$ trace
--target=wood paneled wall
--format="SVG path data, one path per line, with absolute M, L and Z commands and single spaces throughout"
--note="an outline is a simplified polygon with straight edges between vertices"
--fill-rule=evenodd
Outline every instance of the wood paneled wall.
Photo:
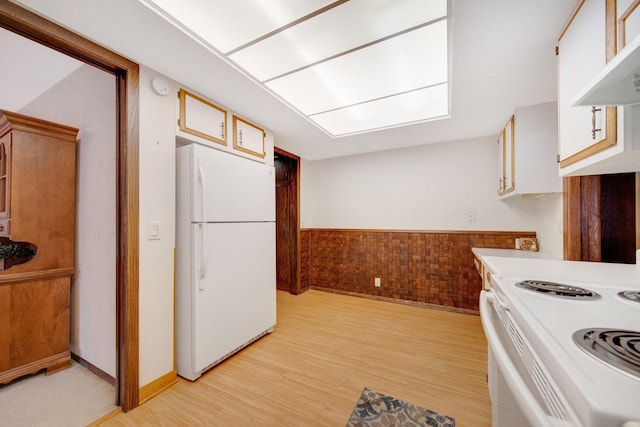
M 478 310 L 478 300 L 482 282 L 473 265 L 472 247 L 512 249 L 515 237 L 536 237 L 535 232 L 451 231 L 414 231 L 331 229 L 304 229 L 301 238 L 301 285 L 303 289 L 313 288 L 326 289 L 463 309 Z M 381 278 L 381 287 L 374 287 L 374 278 Z
M 636 218 L 637 201 L 636 192 L 636 174 L 632 173 L 570 177 L 564 179 L 564 259 L 571 260 L 606 262 L 636 263 L 636 237 L 637 233 Z

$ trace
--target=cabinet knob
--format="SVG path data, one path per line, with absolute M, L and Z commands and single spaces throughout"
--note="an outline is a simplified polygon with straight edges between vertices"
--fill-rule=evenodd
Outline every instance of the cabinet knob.
M 600 128 L 596 129 L 596 113 L 602 110 L 600 109 L 602 108 L 596 108 L 594 105 L 591 110 L 592 114 L 592 131 L 591 129 L 592 135 L 592 139 L 596 140 L 596 132 L 600 132 L 602 129 Z

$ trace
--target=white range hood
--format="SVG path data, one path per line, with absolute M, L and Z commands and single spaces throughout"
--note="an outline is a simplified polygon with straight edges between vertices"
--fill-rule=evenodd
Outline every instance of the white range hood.
M 635 39 L 621 50 L 594 78 L 586 87 L 579 92 L 573 100 L 573 106 L 608 105 L 626 105 L 640 103 L 640 34 Z

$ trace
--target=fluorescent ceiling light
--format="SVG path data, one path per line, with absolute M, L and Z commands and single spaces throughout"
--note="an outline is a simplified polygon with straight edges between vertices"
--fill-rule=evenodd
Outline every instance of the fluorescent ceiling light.
M 449 0 L 269 0 L 140 0 L 254 79 L 302 115 L 333 137 L 342 136 L 448 117 L 450 109 L 450 25 Z

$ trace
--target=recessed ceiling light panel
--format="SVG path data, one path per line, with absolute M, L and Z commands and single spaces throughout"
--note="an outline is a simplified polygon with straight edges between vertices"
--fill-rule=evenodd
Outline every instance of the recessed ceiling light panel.
M 165 18 L 254 79 L 296 111 L 333 137 L 448 117 L 450 90 L 451 0 L 271 0 L 267 2 L 259 0 L 180 0 L 140 0 Z

